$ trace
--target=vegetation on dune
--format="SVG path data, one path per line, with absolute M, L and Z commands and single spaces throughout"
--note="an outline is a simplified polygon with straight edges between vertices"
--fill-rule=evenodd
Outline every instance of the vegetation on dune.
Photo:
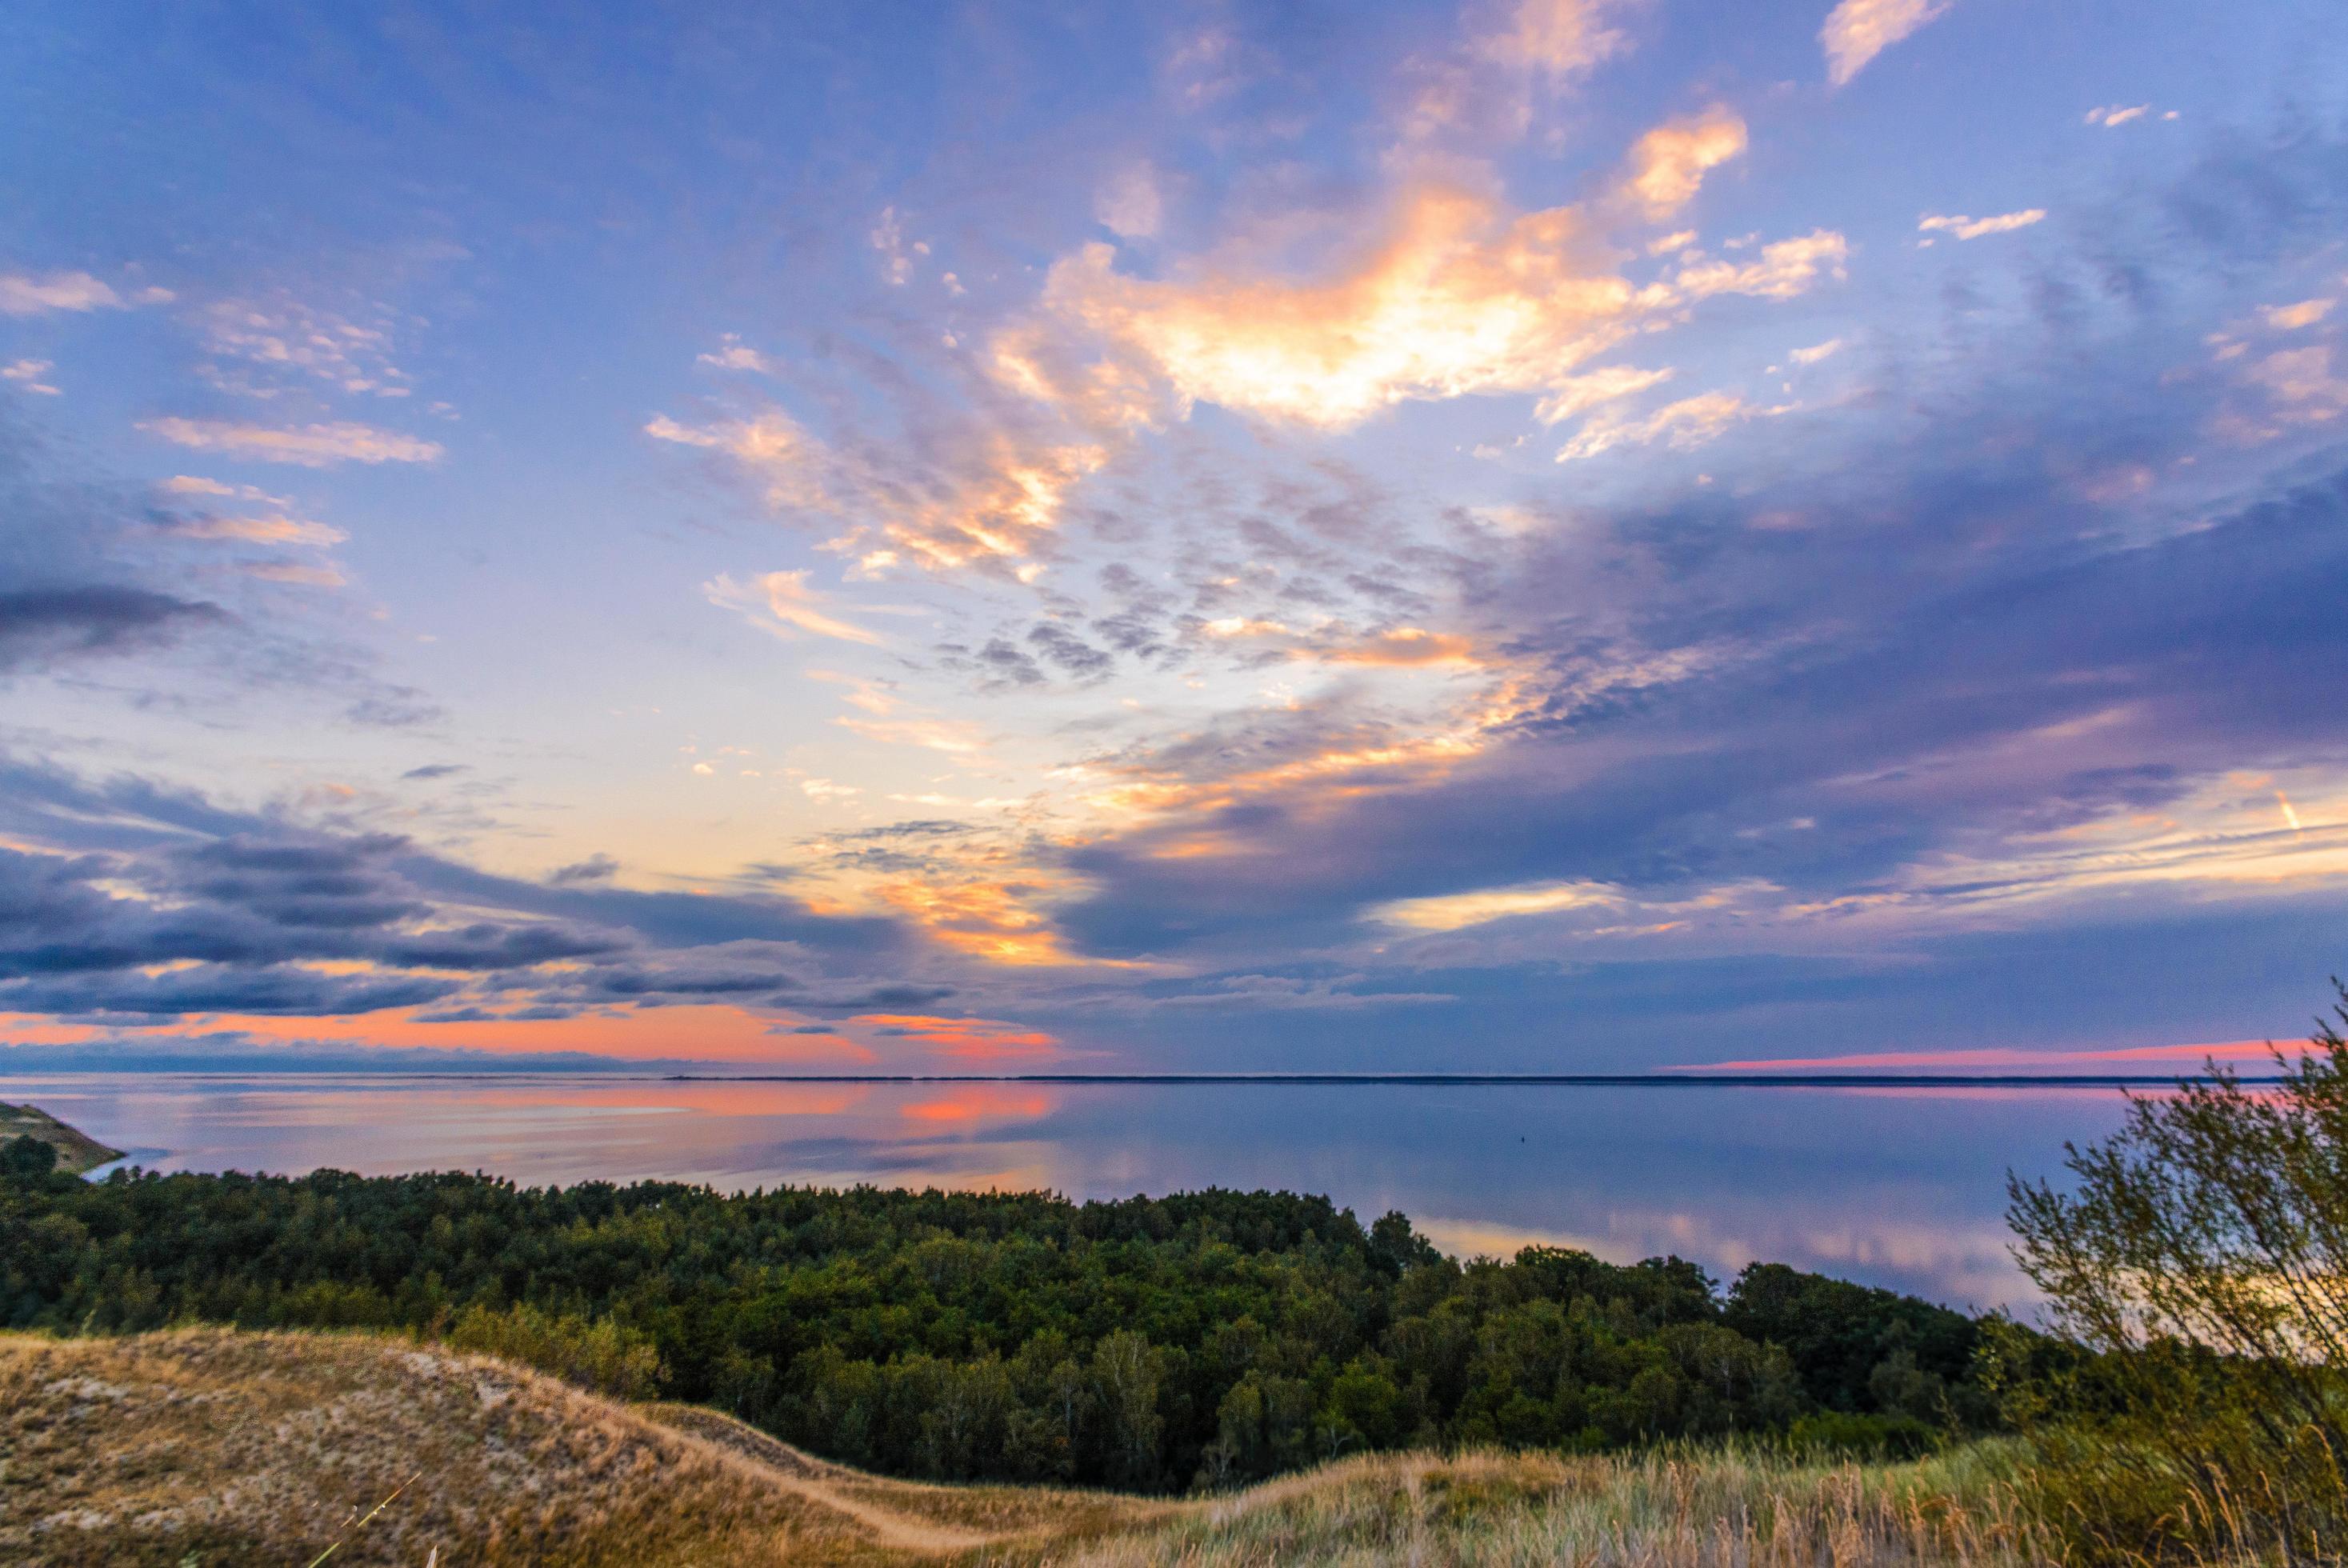
M 705 1408 L 617 1404 L 504 1362 L 417 1347 L 401 1336 L 200 1330 L 89 1340 L 0 1336 L 0 1560 L 57 1564 L 309 1565 L 332 1546 L 331 1563 L 605 1564 L 896 1564 L 941 1560 L 1016 1568 L 1169 1564 L 1580 1563 L 1662 1568 L 1884 1568 L 1929 1562 L 1995 1568 L 2049 1561 L 2042 1538 L 2019 1508 L 2007 1449 L 1977 1446 L 1913 1464 L 1816 1463 L 1780 1451 L 1676 1449 L 1628 1458 L 1486 1451 L 1360 1456 L 1231 1493 L 1177 1502 L 1035 1487 L 943 1487 L 889 1480 L 823 1463 Z
M 711 1404 L 840 1461 L 906 1476 L 1100 1484 L 1139 1492 L 1229 1486 L 1364 1449 L 1489 1444 L 1589 1451 L 1656 1441 L 1789 1433 L 1864 1452 L 1911 1452 L 1995 1417 L 1969 1370 L 1979 1326 L 1933 1305 L 1772 1266 L 1749 1270 L 1724 1297 L 1695 1265 L 1670 1258 L 1618 1267 L 1577 1252 L 1530 1247 L 1506 1263 L 1444 1259 L 1395 1214 L 1365 1228 L 1320 1198 L 1220 1191 L 1079 1206 L 1048 1195 L 793 1190 L 733 1197 L 670 1183 L 534 1190 L 463 1174 L 370 1179 L 324 1172 L 296 1179 L 194 1175 L 14 1180 L 0 1191 L 0 1324 L 70 1332 L 128 1332 L 192 1321 L 259 1327 L 390 1327 L 530 1362 L 605 1392 Z
M 2005 1449 L 1975 1445 L 1928 1461 L 1894 1465 L 1817 1462 L 1780 1449 L 1673 1449 L 1601 1458 L 1482 1451 L 1363 1456 L 1202 1505 L 1156 1529 L 1113 1533 L 1045 1558 L 1068 1568 L 1251 1568 L 1292 1563 L 1447 1568 L 1455 1565 L 1637 1564 L 1639 1568 L 1874 1568 L 1939 1563 L 1956 1568 L 2015 1568 L 2060 1561 L 2060 1543 L 2035 1522 Z

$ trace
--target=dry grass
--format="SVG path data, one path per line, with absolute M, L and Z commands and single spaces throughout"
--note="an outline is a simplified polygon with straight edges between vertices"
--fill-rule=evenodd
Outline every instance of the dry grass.
M 1139 1568 L 1147 1563 L 1221 1568 L 1305 1563 L 1350 1565 L 1551 1564 L 1652 1568 L 1881 1568 L 1928 1563 L 1969 1568 L 2013 1568 L 2058 1561 L 2059 1550 L 2030 1517 L 1998 1449 L 1970 1449 L 1944 1460 L 1899 1466 L 1825 1465 L 1749 1454 L 1714 1452 L 1590 1459 L 1491 1452 L 1366 1456 L 1281 1480 L 1209 1504 L 1175 1524 L 1042 1556 L 1066 1568 Z
M 1667 1568 L 1885 1568 L 1924 1563 L 2014 1568 L 2054 1556 L 2022 1510 L 2004 1451 L 1982 1448 L 1913 1466 L 1828 1466 L 1735 1452 L 1567 1460 L 1540 1454 L 1388 1455 L 1356 1459 L 1208 1501 L 1173 1502 L 1052 1489 L 929 1486 L 889 1480 L 817 1460 L 724 1416 L 684 1406 L 621 1406 L 508 1364 L 369 1336 L 191 1330 L 106 1341 L 0 1336 L 0 1563 L 307 1565 L 338 1540 L 329 1564 L 544 1564 L 907 1563 L 1128 1565 L 1576 1563 Z
M 0 1336 L 0 1562 L 52 1564 L 307 1564 L 337 1540 L 331 1564 L 476 1564 L 894 1563 L 970 1552 L 1014 1528 L 1096 1529 L 1159 1509 L 1110 1499 L 993 1489 L 920 1488 L 839 1471 L 777 1443 L 763 1454 L 659 1420 L 505 1363 L 369 1336 L 190 1330 L 106 1341 Z M 356 1530 L 351 1525 L 413 1478 L 396 1500 Z

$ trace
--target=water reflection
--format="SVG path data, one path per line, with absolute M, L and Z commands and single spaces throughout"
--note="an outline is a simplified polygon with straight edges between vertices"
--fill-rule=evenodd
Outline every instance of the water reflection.
M 1618 1261 L 1673 1251 L 1724 1276 L 1755 1258 L 1774 1259 L 1962 1304 L 2027 1305 L 2029 1291 L 2005 1253 L 2003 1175 L 2055 1171 L 2064 1140 L 2101 1137 L 2117 1125 L 2123 1103 L 2112 1090 L 1679 1087 L 1308 1085 L 775 1084 L 592 1079 L 410 1079 L 82 1076 L 0 1080 L 0 1099 L 33 1101 L 159 1170 L 483 1170 L 531 1184 L 663 1177 L 734 1189 L 791 1183 L 1056 1189 L 1080 1199 L 1218 1186 L 1323 1191 L 1365 1218 L 1398 1207 L 1450 1252 L 1503 1253 L 1531 1241 L 1577 1245 Z

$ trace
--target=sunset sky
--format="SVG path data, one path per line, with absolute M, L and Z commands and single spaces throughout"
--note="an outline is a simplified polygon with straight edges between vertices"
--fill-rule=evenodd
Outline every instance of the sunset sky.
M 573 1052 L 798 1072 L 1633 1070 L 1715 1063 L 2166 1070 L 2213 1044 L 2300 1037 L 2348 954 L 2348 29 L 2337 0 L 1842 0 L 1098 5 L 160 6 L 26 0 L 0 19 L 0 1026 L 11 1062 L 458 1061 L 438 1051 Z

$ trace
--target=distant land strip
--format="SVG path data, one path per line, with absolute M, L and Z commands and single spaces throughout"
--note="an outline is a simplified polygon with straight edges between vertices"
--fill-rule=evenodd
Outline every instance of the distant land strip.
M 1669 1074 L 1470 1074 L 1399 1073 L 1379 1074 L 1287 1073 L 927 1075 L 887 1074 L 786 1075 L 769 1074 L 670 1074 L 660 1081 L 859 1084 L 987 1083 L 1075 1085 L 1452 1086 L 1911 1088 L 1916 1087 L 2051 1087 L 2101 1088 L 2157 1087 L 2217 1081 L 2199 1074 L 2101 1075 L 1714 1074 L 1693 1070 Z M 2236 1081 L 2254 1085 L 2281 1082 L 2276 1077 L 2238 1077 Z

